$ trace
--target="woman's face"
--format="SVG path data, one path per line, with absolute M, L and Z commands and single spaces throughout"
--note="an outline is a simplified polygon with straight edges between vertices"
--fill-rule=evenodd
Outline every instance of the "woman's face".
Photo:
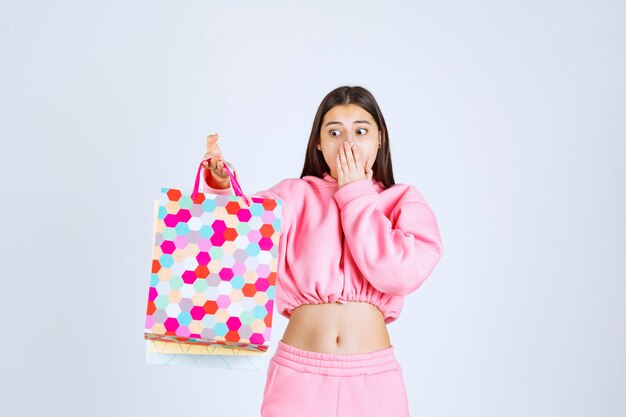
M 340 147 L 346 141 L 356 144 L 356 150 L 359 154 L 361 161 L 371 167 L 376 157 L 381 137 L 381 133 L 371 115 L 361 107 L 355 104 L 338 105 L 330 109 L 323 118 L 317 148 L 322 151 L 325 160 L 331 170 L 330 175 L 337 180 L 336 157 L 339 153 Z

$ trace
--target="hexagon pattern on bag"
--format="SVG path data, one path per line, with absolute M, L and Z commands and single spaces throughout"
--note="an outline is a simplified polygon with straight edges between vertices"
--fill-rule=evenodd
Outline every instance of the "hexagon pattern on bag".
M 155 228 L 152 265 L 144 336 L 148 339 L 225 346 L 264 352 L 268 350 L 271 333 L 282 207 L 282 201 L 250 196 L 251 203 L 248 207 L 240 196 L 197 193 L 195 200 L 178 189 L 162 188 Z

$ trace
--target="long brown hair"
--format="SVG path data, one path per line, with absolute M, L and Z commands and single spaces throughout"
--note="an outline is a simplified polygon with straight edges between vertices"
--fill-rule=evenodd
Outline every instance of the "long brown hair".
M 319 106 L 314 119 L 306 151 L 304 165 L 300 178 L 310 175 L 322 178 L 324 173 L 330 173 L 330 168 L 324 159 L 323 153 L 316 148 L 320 138 L 321 126 L 323 118 L 328 111 L 335 106 L 340 105 L 355 104 L 361 107 L 373 117 L 381 134 L 381 147 L 378 151 L 372 168 L 373 178 L 381 183 L 384 190 L 395 184 L 390 153 L 387 127 L 382 113 L 373 95 L 365 88 L 358 86 L 342 86 L 333 90 L 325 96 Z

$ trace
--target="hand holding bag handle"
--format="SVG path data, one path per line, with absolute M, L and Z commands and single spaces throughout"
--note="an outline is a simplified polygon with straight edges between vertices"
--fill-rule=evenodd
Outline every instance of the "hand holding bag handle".
M 238 182 L 235 178 L 227 164 L 224 164 L 224 168 L 227 172 L 229 176 L 231 184 L 235 193 L 235 195 L 243 197 L 244 200 L 249 207 L 250 202 L 243 192 Z M 193 191 L 191 196 L 194 201 L 198 193 L 201 173 L 203 168 L 202 165 L 203 162 L 212 160 L 208 158 L 201 161 L 198 168 L 194 186 Z

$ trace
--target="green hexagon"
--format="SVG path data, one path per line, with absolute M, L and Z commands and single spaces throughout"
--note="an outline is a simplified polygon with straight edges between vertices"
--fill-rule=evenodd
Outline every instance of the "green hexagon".
M 180 290 L 184 284 L 184 282 L 181 276 L 172 276 L 170 280 L 170 287 L 173 289 Z
M 205 279 L 200 278 L 196 279 L 193 285 L 197 292 L 203 292 L 208 288 L 208 284 L 206 279 Z
M 242 311 L 239 316 L 242 325 L 251 325 L 251 324 L 255 318 L 252 312 L 250 311 Z
M 221 260 L 224 254 L 222 247 L 214 246 L 209 249 L 209 253 L 212 260 L 213 259 Z
M 241 222 L 242 223 L 238 223 L 235 229 L 240 236 L 245 236 L 249 233 L 250 229 L 249 223 L 245 223 Z
M 178 201 L 179 206 L 180 208 L 189 209 L 193 203 L 190 197 L 191 196 L 183 195 Z
M 176 230 L 173 228 L 167 227 L 163 230 L 162 235 L 164 240 L 168 240 L 173 241 L 177 237 Z
M 160 294 L 155 298 L 154 303 L 157 308 L 163 310 L 170 304 L 169 301 L 168 297 L 166 295 Z

